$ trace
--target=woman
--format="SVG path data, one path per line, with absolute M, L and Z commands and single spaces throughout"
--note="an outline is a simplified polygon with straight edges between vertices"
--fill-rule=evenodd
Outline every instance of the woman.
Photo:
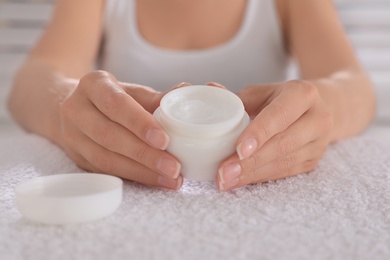
M 157 108 L 162 97 L 170 87 L 182 81 L 201 84 L 211 81 L 218 82 L 236 93 L 242 100 L 248 113 L 253 120 L 237 141 L 237 153 L 221 163 L 216 183 L 220 190 L 228 190 L 250 184 L 282 178 L 313 170 L 329 144 L 343 138 L 357 134 L 368 126 L 374 115 L 375 99 L 370 81 L 358 62 L 339 22 L 331 1 L 293 0 L 201 0 L 197 1 L 169 0 L 158 1 L 148 0 L 58 0 L 53 17 L 45 32 L 16 76 L 9 102 L 9 109 L 16 120 L 26 129 L 46 137 L 61 147 L 81 167 L 90 171 L 108 173 L 149 185 L 171 189 L 179 189 L 183 181 L 180 171 L 180 162 L 165 151 L 170 139 L 150 114 Z M 296 60 L 300 71 L 301 80 L 285 81 L 285 72 L 289 55 Z M 102 71 L 91 71 L 97 61 Z M 187 86 L 184 82 L 175 87 Z M 209 85 L 220 86 L 217 82 Z

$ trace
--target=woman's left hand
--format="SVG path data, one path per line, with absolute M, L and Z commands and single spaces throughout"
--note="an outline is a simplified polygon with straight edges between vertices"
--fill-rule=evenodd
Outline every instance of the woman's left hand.
M 323 100 L 317 87 L 308 81 L 295 80 L 277 84 L 252 86 L 244 89 L 237 94 L 243 101 L 246 111 L 253 120 L 240 136 L 237 142 L 236 153 L 221 164 L 218 172 L 217 181 L 220 190 L 228 190 L 250 184 L 270 181 L 287 177 L 314 170 L 317 164 L 330 142 L 333 125 L 333 117 L 328 106 Z

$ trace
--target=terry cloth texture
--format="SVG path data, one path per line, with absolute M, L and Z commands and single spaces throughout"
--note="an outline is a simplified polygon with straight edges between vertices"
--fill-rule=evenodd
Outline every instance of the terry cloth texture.
M 34 223 L 22 218 L 15 206 L 13 187 L 20 182 L 39 176 L 62 173 L 81 172 L 65 155 L 61 150 L 46 140 L 34 135 L 23 134 L 16 137 L 0 141 L 0 259 L 65 259 L 101 260 L 114 259 L 390 259 L 390 142 L 374 137 L 359 137 L 346 140 L 330 146 L 316 170 L 312 173 L 265 184 L 252 185 L 229 192 L 218 192 L 212 182 L 186 182 L 181 190 L 172 192 L 150 188 L 131 182 L 125 182 L 123 203 L 117 212 L 108 218 L 89 223 L 65 226 L 47 226 Z

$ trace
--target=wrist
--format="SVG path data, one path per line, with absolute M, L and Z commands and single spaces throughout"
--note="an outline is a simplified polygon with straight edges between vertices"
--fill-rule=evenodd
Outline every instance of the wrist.
M 309 80 L 317 87 L 322 99 L 328 107 L 334 119 L 334 126 L 331 135 L 331 141 L 334 142 L 343 138 L 359 134 L 368 127 L 375 115 L 375 95 L 370 81 L 365 73 L 361 71 L 347 71 L 337 73 L 328 77 L 314 80 Z

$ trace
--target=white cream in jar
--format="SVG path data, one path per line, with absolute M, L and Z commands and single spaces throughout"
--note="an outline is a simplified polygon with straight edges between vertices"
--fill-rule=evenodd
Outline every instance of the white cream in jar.
M 235 152 L 236 141 L 241 133 L 250 122 L 249 116 L 245 111 L 243 104 L 239 97 L 233 93 L 225 89 L 208 86 L 198 85 L 194 85 L 174 90 L 166 94 L 162 99 L 160 103 L 160 107 L 155 111 L 154 116 L 163 127 L 170 138 L 170 142 L 166 150 L 179 159 L 182 165 L 181 171 L 185 179 L 194 180 L 215 180 L 219 165 L 222 161 Z

